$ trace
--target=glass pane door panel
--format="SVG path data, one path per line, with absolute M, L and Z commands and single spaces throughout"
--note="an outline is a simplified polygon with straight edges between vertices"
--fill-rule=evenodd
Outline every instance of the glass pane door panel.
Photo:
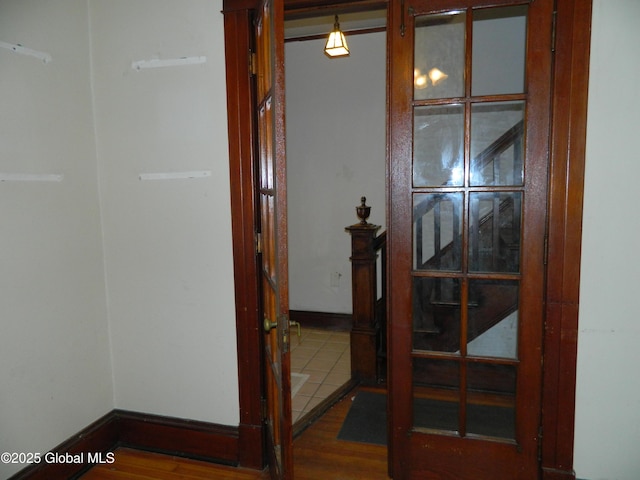
M 468 313 L 467 344 L 467 355 L 517 359 L 519 285 L 517 281 L 495 280 L 480 280 L 476 279 L 469 282 L 469 289 L 470 307 Z
M 421 428 L 451 431 L 459 431 L 460 392 L 460 366 L 457 361 L 420 358 L 413 358 L 413 423 L 414 427 Z
M 515 408 L 489 404 L 469 404 L 467 410 L 467 433 L 472 434 L 511 439 L 515 439 Z
M 482 95 L 524 93 L 525 59 L 527 12 L 528 7 L 524 5 L 497 8 L 474 10 L 473 18 L 472 95 L 477 96 Z
M 414 100 L 460 97 L 464 94 L 465 36 L 465 13 L 449 13 L 417 17 L 415 24 L 414 84 Z
M 467 422 L 466 433 L 512 439 L 515 438 L 515 403 L 516 381 L 516 367 L 512 365 L 481 363 L 467 363 Z
M 446 352 L 457 352 L 460 348 L 460 305 L 461 291 L 459 279 L 450 278 L 413 277 L 413 346 L 415 350 Z
M 260 187 L 263 189 L 272 189 L 274 184 L 273 181 L 274 176 L 273 159 L 273 136 L 272 125 L 273 121 L 272 116 L 273 115 L 270 98 L 269 98 L 259 110 L 259 127 L 260 169 Z
M 491 186 L 510 185 L 519 186 L 523 184 L 523 169 L 524 143 L 523 139 L 525 102 L 509 102 L 476 103 L 472 105 L 471 134 L 471 151 L 470 182 L 472 186 Z
M 522 213 L 522 194 L 518 192 L 471 193 L 469 203 L 469 270 L 476 272 L 519 272 L 520 244 L 520 233 Z
M 414 107 L 413 178 L 414 187 L 441 186 L 445 185 L 462 186 L 464 179 L 464 105 L 454 105 Z
M 275 230 L 274 219 L 275 211 L 274 200 L 273 196 L 261 194 L 261 225 L 263 241 L 262 248 L 262 259 L 264 272 L 270 279 L 275 280 L 276 270 L 275 263 L 276 259 L 274 234 Z
M 509 405 L 513 404 L 516 390 L 517 368 L 514 364 L 494 364 L 486 362 L 467 362 L 467 389 L 469 401 L 475 403 L 480 403 L 484 394 L 486 402 L 491 394 L 494 402 Z
M 438 270 L 459 271 L 461 266 L 462 193 L 414 194 L 413 222 L 414 226 L 414 270 Z

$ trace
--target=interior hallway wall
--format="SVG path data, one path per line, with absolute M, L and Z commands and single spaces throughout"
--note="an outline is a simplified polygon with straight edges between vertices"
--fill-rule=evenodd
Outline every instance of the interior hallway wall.
M 221 1 L 199 0 L 89 0 L 92 39 L 93 79 L 98 153 L 114 378 L 116 408 L 235 425 L 239 420 L 227 136 L 226 89 Z M 136 69 L 132 62 L 172 60 L 189 58 L 187 65 Z M 146 180 L 148 174 L 169 174 L 169 179 Z
M 289 245 L 290 309 L 337 313 L 352 313 L 351 283 L 351 237 L 343 228 L 359 222 L 354 208 L 360 204 L 360 197 L 365 196 L 373 211 L 368 221 L 385 229 L 386 99 L 386 32 L 348 36 L 348 44 L 352 53 L 350 57 L 330 59 L 323 54 L 325 39 L 286 43 L 285 47 Z
M 637 114 L 640 109 L 640 98 L 637 93 L 640 64 L 638 60 L 640 4 L 637 0 L 594 0 L 590 72 L 580 301 L 575 442 L 575 469 L 579 478 L 594 480 L 636 480 L 640 475 L 640 457 L 637 452 L 640 441 L 640 385 L 637 368 L 640 363 L 640 326 L 637 301 L 640 282 L 640 257 L 637 246 L 640 229 L 636 180 L 640 175 L 640 165 L 637 142 L 640 125 Z
M 86 0 L 0 0 L 0 42 L 23 47 L 50 56 L 50 62 L 0 47 L 0 184 L 0 452 L 45 452 L 113 409 L 113 393 L 106 306 L 95 143 L 91 100 L 89 35 Z M 0 463 L 0 478 L 7 478 L 25 465 Z
M 2 0 L 0 4 L 0 43 L 21 46 L 52 56 L 49 62 L 0 47 L 0 219 L 0 297 L 2 308 L 0 335 L 0 451 L 45 452 L 115 408 L 235 425 L 239 421 L 226 119 L 223 28 L 220 1 Z M 132 69 L 132 61 L 173 59 L 193 56 L 202 64 L 142 70 Z M 199 172 L 200 178 L 142 181 L 139 174 L 168 173 L 184 176 L 184 172 Z M 0 478 L 11 475 L 25 465 L 0 465 Z

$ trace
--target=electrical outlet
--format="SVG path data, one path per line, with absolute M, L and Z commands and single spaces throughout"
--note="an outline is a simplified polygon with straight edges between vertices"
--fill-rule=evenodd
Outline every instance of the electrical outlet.
M 330 286 L 333 287 L 340 287 L 342 274 L 339 272 L 332 272 L 330 278 Z

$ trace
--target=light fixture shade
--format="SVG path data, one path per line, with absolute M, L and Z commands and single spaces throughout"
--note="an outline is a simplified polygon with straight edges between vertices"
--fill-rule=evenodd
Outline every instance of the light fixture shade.
M 327 56 L 332 57 L 349 56 L 350 53 L 347 45 L 344 33 L 340 29 L 338 20 L 338 16 L 336 14 L 335 19 L 334 30 L 330 34 L 328 39 L 325 45 L 324 52 Z

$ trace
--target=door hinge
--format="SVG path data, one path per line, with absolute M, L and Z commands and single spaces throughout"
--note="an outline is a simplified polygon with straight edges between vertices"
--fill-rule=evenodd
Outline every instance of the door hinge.
M 256 57 L 256 53 L 250 50 L 249 53 L 249 69 L 250 75 L 255 76 L 257 73 Z
M 543 427 L 539 425 L 538 436 L 538 462 L 542 462 L 542 445 L 543 431 Z
M 404 37 L 406 32 L 405 17 L 405 0 L 401 0 L 401 17 L 400 34 L 403 38 Z M 409 16 L 413 16 L 414 14 L 414 8 L 411 6 L 408 7 L 408 12 Z
M 255 249 L 256 247 L 256 254 L 261 254 L 262 252 L 262 237 L 260 232 L 258 232 L 257 231 L 255 240 L 256 244 Z
M 547 235 L 545 235 L 544 242 L 543 262 L 543 265 L 547 266 L 548 262 L 549 244 L 549 240 Z
M 265 421 L 267 420 L 268 413 L 267 408 L 267 402 L 265 397 L 261 398 L 261 406 L 262 416 L 262 420 Z
M 556 39 L 557 17 L 557 11 L 554 10 L 554 11 L 552 15 L 552 21 L 551 42 L 551 52 L 555 54 L 556 46 Z

